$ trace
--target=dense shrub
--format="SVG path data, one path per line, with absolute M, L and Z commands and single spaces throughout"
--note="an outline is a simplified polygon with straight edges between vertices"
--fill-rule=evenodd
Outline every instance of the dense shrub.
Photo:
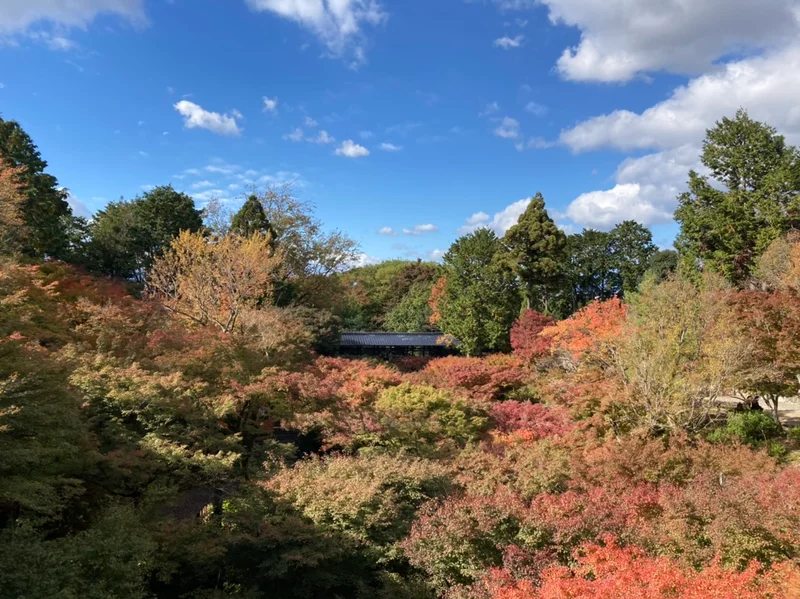
M 381 393 L 375 405 L 376 413 L 383 430 L 381 434 L 383 443 L 408 449 L 420 454 L 425 454 L 440 449 L 444 449 L 453 444 L 460 445 L 476 440 L 481 432 L 486 428 L 488 420 L 483 409 L 469 401 L 449 392 L 426 386 L 404 383 L 399 386 L 387 389 Z
M 399 556 L 396 546 L 409 532 L 418 507 L 428 500 L 445 494 L 451 487 L 447 468 L 439 463 L 415 458 L 401 454 L 397 456 L 365 454 L 359 457 L 333 456 L 325 458 L 312 458 L 298 463 L 292 468 L 283 469 L 267 484 L 319 527 L 340 532 L 375 550 L 374 558 L 380 562 L 396 560 Z

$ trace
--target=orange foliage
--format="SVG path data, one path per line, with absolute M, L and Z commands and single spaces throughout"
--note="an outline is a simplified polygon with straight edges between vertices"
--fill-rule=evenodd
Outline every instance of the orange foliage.
M 447 280 L 445 276 L 436 281 L 432 288 L 428 304 L 431 309 L 431 314 L 429 321 L 431 325 L 437 325 L 441 319 L 441 315 L 439 311 L 439 305 L 441 301 L 445 296 Z
M 789 599 L 798 595 L 788 586 L 799 579 L 797 569 L 788 565 L 764 572 L 755 562 L 742 571 L 726 570 L 716 563 L 700 571 L 685 568 L 666 558 L 650 557 L 636 547 L 621 548 L 613 538 L 607 536 L 603 545 L 588 544 L 575 554 L 576 564 L 571 567 L 552 567 L 543 572 L 541 585 L 536 586 L 530 580 L 506 583 L 507 577 L 501 572 L 494 572 L 492 578 L 496 581 L 492 599 L 662 599 L 669 597 L 688 599 Z
M 420 381 L 437 387 L 461 390 L 469 394 L 474 400 L 493 401 L 507 398 L 511 394 L 525 387 L 531 380 L 532 374 L 528 368 L 524 367 L 520 359 L 514 356 L 496 355 L 483 358 L 453 356 L 431 360 L 417 376 Z
M 628 308 L 619 298 L 614 298 L 604 301 L 594 301 L 569 318 L 543 330 L 541 334 L 552 339 L 554 348 L 568 353 L 575 359 L 589 355 L 593 358 L 603 359 L 612 351 L 622 334 Z

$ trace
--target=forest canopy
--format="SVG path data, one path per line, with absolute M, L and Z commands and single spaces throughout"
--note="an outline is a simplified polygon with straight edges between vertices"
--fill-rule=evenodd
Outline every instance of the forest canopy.
M 440 262 L 395 260 L 354 268 L 358 246 L 345 232 L 328 230 L 290 186 L 251 190 L 234 213 L 217 201 L 201 208 L 185 193 L 165 184 L 132 199 L 110 203 L 88 220 L 75 217 L 30 137 L 13 121 L 0 121 L 0 596 L 18 598 L 284 598 L 531 599 L 796 598 L 800 582 L 800 433 L 784 407 L 800 390 L 800 241 L 797 226 L 797 151 L 770 127 L 740 112 L 709 130 L 701 158 L 710 175 L 688 174 L 688 191 L 677 199 L 680 231 L 674 250 L 656 248 L 649 229 L 627 220 L 606 231 L 561 232 L 537 193 L 517 222 L 501 235 L 485 227 L 456 239 Z M 337 355 L 343 329 L 439 333 L 460 338 L 459 355 L 350 359 Z

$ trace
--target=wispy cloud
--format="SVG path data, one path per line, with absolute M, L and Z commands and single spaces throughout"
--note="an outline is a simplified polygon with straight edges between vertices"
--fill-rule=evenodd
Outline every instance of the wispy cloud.
M 524 40 L 524 35 L 518 35 L 517 37 L 511 38 L 507 36 L 494 40 L 493 45 L 502 49 L 507 50 L 518 48 L 521 46 Z
M 404 234 L 409 235 L 420 235 L 424 233 L 430 233 L 439 231 L 438 227 L 432 224 L 420 224 L 422 225 L 417 225 L 410 229 L 408 228 L 403 228 L 402 230 Z
M 272 98 L 265 96 L 262 98 L 263 106 L 262 111 L 269 114 L 277 114 L 278 101 L 278 97 Z
M 400 146 L 390 143 L 385 142 L 380 145 L 380 149 L 384 151 L 391 152 L 397 152 L 402 150 L 404 146 Z

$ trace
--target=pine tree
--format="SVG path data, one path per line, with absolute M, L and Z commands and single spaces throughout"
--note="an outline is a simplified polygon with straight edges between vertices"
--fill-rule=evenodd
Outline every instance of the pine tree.
M 263 207 L 256 195 L 251 194 L 240 209 L 233 217 L 231 221 L 231 232 L 248 237 L 256 233 L 269 234 L 274 240 L 274 231 Z
M 25 199 L 21 211 L 27 231 L 24 250 L 27 254 L 40 257 L 49 256 L 59 257 L 66 243 L 62 219 L 71 217 L 71 210 L 66 200 L 67 192 L 59 186 L 56 178 L 45 172 L 47 165 L 31 138 L 16 121 L 6 121 L 0 118 L 0 169 L 24 167 L 24 171 L 18 176 Z
M 502 241 L 505 251 L 504 259 L 519 278 L 521 282 L 527 308 L 532 308 L 535 303 L 547 311 L 547 291 L 553 288 L 564 268 L 566 242 L 566 236 L 555 224 L 546 211 L 542 194 L 537 192 L 516 224 L 509 229 Z

